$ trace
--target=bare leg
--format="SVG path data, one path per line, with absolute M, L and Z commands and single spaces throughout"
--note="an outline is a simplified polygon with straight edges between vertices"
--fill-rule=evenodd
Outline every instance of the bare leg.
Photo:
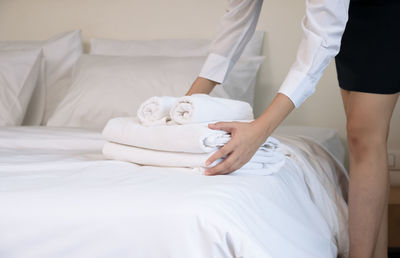
M 379 232 L 375 250 L 373 258 L 387 258 L 388 256 L 388 202 L 385 203 L 384 213 L 381 224 L 380 230 Z
M 347 121 L 347 133 L 350 155 L 350 178 L 349 201 L 349 220 L 350 242 L 350 258 L 371 258 L 374 252 L 378 233 L 380 228 L 384 207 L 387 199 L 388 189 L 387 144 L 387 140 L 391 116 L 398 98 L 398 94 L 388 95 L 362 93 L 360 92 L 350 92 L 342 90 L 342 95 Z

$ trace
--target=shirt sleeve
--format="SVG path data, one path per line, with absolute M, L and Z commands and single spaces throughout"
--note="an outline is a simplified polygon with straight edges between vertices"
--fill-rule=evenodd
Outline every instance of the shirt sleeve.
M 332 58 L 338 54 L 342 37 L 348 18 L 349 0 L 306 0 L 306 14 L 302 21 L 303 36 L 297 54 L 296 59 L 279 90 L 279 92 L 288 96 L 297 108 L 315 91 L 315 87 Z
M 248 42 L 254 33 L 257 24 L 263 1 L 264 0 L 229 0 L 229 6 L 224 16 L 223 16 L 217 29 L 216 37 L 212 42 L 209 51 L 210 52 L 200 72 L 199 76 L 219 83 L 223 83 L 225 79 L 239 58 Z

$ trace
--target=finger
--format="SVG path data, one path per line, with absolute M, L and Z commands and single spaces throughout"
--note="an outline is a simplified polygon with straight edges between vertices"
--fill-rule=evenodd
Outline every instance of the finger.
M 230 173 L 231 173 L 239 169 L 244 165 L 242 161 L 238 158 L 236 158 L 233 164 L 232 164 Z
M 214 162 L 219 159 L 229 155 L 234 149 L 235 144 L 231 143 L 232 139 L 231 141 L 227 143 L 227 144 L 212 155 L 208 158 L 205 164 L 207 166 L 211 165 Z
M 211 129 L 216 130 L 222 130 L 228 132 L 232 132 L 232 131 L 234 128 L 234 123 L 230 122 L 219 122 L 214 124 L 210 124 L 207 126 Z
M 241 157 L 243 156 L 236 151 L 232 153 L 231 152 L 230 157 L 232 161 L 229 167 L 228 168 L 223 170 L 224 171 L 219 171 L 213 172 L 213 170 L 216 166 L 215 167 L 210 169 L 210 171 L 206 171 L 206 175 L 211 175 L 209 176 L 216 175 L 230 174 L 242 168 L 247 162 L 246 160 Z
M 237 159 L 237 161 L 233 166 L 232 164 L 231 171 L 232 169 L 231 173 L 232 173 L 242 168 L 247 162 L 245 162 L 242 160 Z
M 232 166 L 235 162 L 236 158 L 236 156 L 231 154 L 223 161 L 219 164 L 212 168 L 206 170 L 205 173 L 207 175 L 217 175 L 228 174 L 232 172 Z

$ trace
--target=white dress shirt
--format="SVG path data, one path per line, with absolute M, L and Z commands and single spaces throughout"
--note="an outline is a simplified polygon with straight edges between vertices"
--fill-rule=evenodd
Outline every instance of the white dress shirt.
M 336 56 L 340 49 L 341 38 L 345 28 L 348 18 L 348 14 L 349 0 L 306 0 L 306 14 L 302 21 L 303 36 L 298 50 L 296 59 L 278 92 L 287 95 L 297 108 L 315 91 L 315 87 L 321 76 L 333 57 Z M 222 18 L 217 30 L 217 36 L 213 41 L 210 48 L 210 53 L 200 72 L 199 76 L 206 78 L 219 83 L 223 83 L 225 79 L 240 56 L 248 42 L 254 33 L 263 2 L 263 0 L 229 0 L 229 6 L 226 13 Z

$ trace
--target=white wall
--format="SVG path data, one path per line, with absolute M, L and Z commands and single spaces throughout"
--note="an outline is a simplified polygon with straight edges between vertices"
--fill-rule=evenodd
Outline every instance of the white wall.
M 90 0 L 0 0 L 0 40 L 31 39 L 45 39 L 54 34 L 71 29 L 81 28 L 87 47 L 87 42 L 90 37 L 104 37 L 122 39 L 149 39 L 175 37 L 212 38 L 219 19 L 225 11 L 226 0 Z M 266 31 L 263 53 L 267 58 L 261 70 L 256 91 L 255 108 L 256 114 L 260 114 L 275 94 L 293 61 L 301 35 L 300 22 L 304 12 L 304 1 L 286 0 L 265 0 L 259 23 L 258 29 Z M 302 107 L 292 113 L 285 123 L 291 125 L 304 125 L 337 128 L 344 138 L 345 132 L 345 119 L 335 72 L 334 62 L 328 68 L 318 86 L 317 91 Z M 398 104 L 393 116 L 389 147 L 400 149 L 400 104 Z

